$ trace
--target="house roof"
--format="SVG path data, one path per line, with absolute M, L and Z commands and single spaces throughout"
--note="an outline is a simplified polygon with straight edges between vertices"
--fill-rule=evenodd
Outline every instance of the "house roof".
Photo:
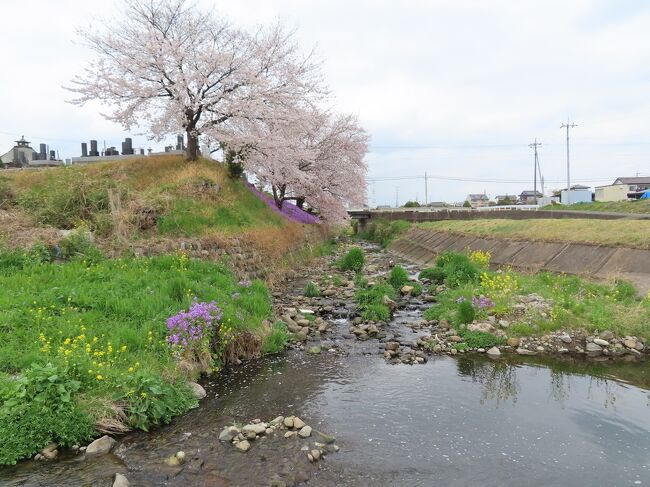
M 520 195 L 520 197 L 534 196 L 541 197 L 543 196 L 542 193 L 533 191 L 534 190 L 524 190 Z
M 487 200 L 489 199 L 486 194 L 469 194 L 468 197 L 471 200 Z
M 620 177 L 615 180 L 613 184 L 650 184 L 650 177 Z
M 517 197 L 516 195 L 502 194 L 504 195 L 499 195 L 495 196 L 496 201 L 497 200 L 510 199 L 516 199 Z

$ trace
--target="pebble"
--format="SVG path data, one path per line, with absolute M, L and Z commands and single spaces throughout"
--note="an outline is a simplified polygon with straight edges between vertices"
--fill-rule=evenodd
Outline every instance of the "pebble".
M 116 473 L 114 479 L 112 486 L 113 487 L 128 487 L 131 485 L 130 484 L 127 478 L 123 475 L 119 473 Z
M 235 444 L 235 448 L 239 450 L 239 451 L 246 452 L 250 449 L 250 444 L 247 440 L 243 440 L 236 443 Z
M 498 347 L 494 346 L 487 350 L 487 355 L 490 356 L 497 357 L 501 355 L 501 353 Z
M 298 434 L 300 437 L 305 438 L 310 437 L 312 432 L 312 428 L 309 426 L 305 425 L 303 428 L 302 427 L 298 433 Z

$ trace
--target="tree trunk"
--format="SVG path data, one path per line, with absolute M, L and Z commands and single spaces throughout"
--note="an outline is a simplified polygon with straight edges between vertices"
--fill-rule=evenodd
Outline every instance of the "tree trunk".
M 305 201 L 305 198 L 303 197 L 300 197 L 296 198 L 296 206 L 301 209 L 303 209 Z
M 280 186 L 278 186 L 272 185 L 272 189 L 275 203 L 277 207 L 281 210 L 285 199 L 286 185 Z
M 186 132 L 187 138 L 186 159 L 189 161 L 196 161 L 198 158 L 198 136 L 192 127 L 192 129 L 187 128 Z

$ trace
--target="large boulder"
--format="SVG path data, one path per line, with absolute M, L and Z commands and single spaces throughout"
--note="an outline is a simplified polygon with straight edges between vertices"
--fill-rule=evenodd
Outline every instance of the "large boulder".
M 102 436 L 102 437 L 95 440 L 89 444 L 85 452 L 89 456 L 105 454 L 109 453 L 115 445 L 116 440 L 106 435 Z

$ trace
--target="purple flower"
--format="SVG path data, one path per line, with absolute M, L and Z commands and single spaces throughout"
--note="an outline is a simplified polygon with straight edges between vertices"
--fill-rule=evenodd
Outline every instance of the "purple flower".
M 261 200 L 268 205 L 271 209 L 277 213 L 298 223 L 309 224 L 315 224 L 321 221 L 315 216 L 299 208 L 295 205 L 286 201 L 283 202 L 282 209 L 278 208 L 273 198 L 261 192 L 250 183 L 246 183 L 250 190 Z
M 494 302 L 490 299 L 484 296 L 480 296 L 480 297 L 473 296 L 472 299 L 472 305 L 477 308 L 482 309 L 488 308 L 492 308 L 495 306 Z
M 169 331 L 167 339 L 168 343 L 175 346 L 181 345 L 186 348 L 199 343 L 206 338 L 210 337 L 216 325 L 221 319 L 222 313 L 214 301 L 209 303 L 194 301 L 188 311 L 182 311 L 175 315 L 168 318 L 166 323 Z
M 456 299 L 456 303 L 459 304 L 466 301 L 466 298 L 464 296 L 460 296 L 460 297 Z
M 251 285 L 252 284 L 250 280 L 244 279 L 243 279 L 238 283 L 240 287 L 249 288 Z

